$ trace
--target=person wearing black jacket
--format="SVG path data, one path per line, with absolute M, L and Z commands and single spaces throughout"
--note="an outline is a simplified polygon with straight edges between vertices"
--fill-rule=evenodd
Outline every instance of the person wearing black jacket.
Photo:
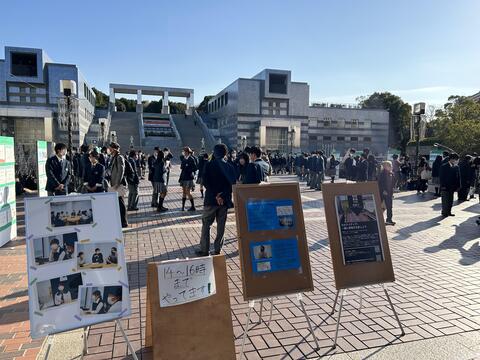
M 258 184 L 265 180 L 265 175 L 264 168 L 263 170 L 259 161 L 257 161 L 261 156 L 261 149 L 257 147 L 253 147 L 248 150 L 250 151 L 249 156 L 249 161 L 247 167 L 246 167 L 244 184 Z
M 47 160 L 45 165 L 47 178 L 46 189 L 49 196 L 58 195 L 66 195 L 66 191 L 68 183 L 68 179 L 70 174 L 70 170 L 68 162 L 66 158 L 67 147 L 64 143 L 59 143 L 54 146 L 55 154 Z
M 315 181 L 314 186 L 315 190 L 320 191 L 323 181 L 324 177 L 325 163 L 323 152 L 319 151 L 317 157 L 316 155 L 314 165 L 315 173 Z
M 363 152 L 362 155 L 356 167 L 356 173 L 357 171 L 356 180 L 358 182 L 363 182 L 367 181 L 368 177 L 368 166 L 367 155 Z
M 186 198 L 190 199 L 191 206 L 187 211 L 196 211 L 194 204 L 193 196 L 191 195 L 191 191 L 194 187 L 194 175 L 197 170 L 197 162 L 193 156 L 192 157 L 193 151 L 188 147 L 184 147 L 183 152 L 183 156 L 181 162 L 181 173 L 179 179 L 180 184 L 183 192 L 182 197 L 182 211 L 186 210 L 185 209 Z
M 393 215 L 392 211 L 393 205 L 393 195 L 395 183 L 396 179 L 392 171 L 392 163 L 389 161 L 384 161 L 382 164 L 382 170 L 379 175 L 378 182 L 380 194 L 382 201 L 385 205 L 387 216 L 385 224 L 394 226 L 395 224 L 392 219 Z
M 458 160 L 459 158 L 457 154 L 454 153 L 449 155 L 449 160 L 441 166 L 440 171 L 440 185 L 442 200 L 442 214 L 444 217 L 453 216 L 455 215 L 451 213 L 453 202 L 454 192 L 458 190 L 460 186 L 460 176 L 458 166 Z
M 157 212 L 164 212 L 169 210 L 165 207 L 163 205 L 167 192 L 167 187 L 166 183 L 167 173 L 166 161 L 164 153 L 160 151 L 153 165 L 153 175 L 154 193 L 157 197 L 153 200 L 157 203 Z
M 234 169 L 232 165 L 228 163 L 226 158 L 227 152 L 227 147 L 223 144 L 216 144 L 213 150 L 213 159 L 206 164 L 204 174 L 203 181 L 206 191 L 204 201 L 204 207 L 202 219 L 202 228 L 200 242 L 200 249 L 195 252 L 199 256 L 208 256 L 210 249 L 210 227 L 216 219 L 217 225 L 216 237 L 214 243 L 214 254 L 219 254 L 223 245 L 223 238 L 227 216 L 228 209 L 233 207 L 232 198 L 232 186 L 236 181 L 236 177 Z
M 91 164 L 86 170 L 83 179 L 83 186 L 84 192 L 91 193 L 104 192 L 105 172 L 105 168 L 99 161 L 99 154 L 95 149 L 89 152 L 89 160 Z
M 434 196 L 436 197 L 440 196 L 439 186 L 440 182 L 440 169 L 442 165 L 442 157 L 441 155 L 437 155 L 432 165 L 432 183 L 434 184 L 435 188 L 435 192 Z
M 130 179 L 128 179 L 128 202 L 127 209 L 130 211 L 138 211 L 138 202 L 139 198 L 138 189 L 140 180 L 137 171 L 137 166 L 138 155 L 135 150 L 130 150 L 128 159 L 127 160 L 131 167 L 132 171 L 132 175 Z
M 475 180 L 475 170 L 472 163 L 473 158 L 469 155 L 465 155 L 459 163 L 459 168 L 461 183 L 460 187 L 458 191 L 458 201 L 463 202 L 469 200 L 468 197 L 470 189 L 474 184 Z

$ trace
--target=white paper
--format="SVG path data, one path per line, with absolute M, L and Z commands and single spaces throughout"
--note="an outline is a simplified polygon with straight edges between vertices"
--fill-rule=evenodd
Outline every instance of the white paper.
M 212 257 L 205 257 L 203 258 L 198 258 L 173 261 L 165 261 L 158 265 L 158 279 L 159 287 L 160 307 L 164 307 L 173 306 L 200 300 L 208 297 L 216 293 L 215 277 Z

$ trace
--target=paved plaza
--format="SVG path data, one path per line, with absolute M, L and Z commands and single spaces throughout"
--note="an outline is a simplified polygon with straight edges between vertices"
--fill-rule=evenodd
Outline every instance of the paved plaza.
M 480 212 L 480 205 L 477 199 L 454 206 L 455 217 L 444 219 L 440 216 L 440 200 L 429 195 L 419 196 L 414 192 L 396 193 L 394 203 L 394 219 L 398 224 L 394 227 L 387 227 L 396 279 L 388 288 L 406 332 L 402 337 L 380 286 L 370 286 L 364 291 L 363 310 L 359 313 L 359 291 L 354 289 L 348 292 L 342 317 L 337 348 L 332 350 L 336 318 L 329 315 L 335 296 L 335 291 L 326 224 L 321 192 L 311 191 L 302 182 L 301 187 L 304 214 L 315 290 L 304 294 L 306 309 L 313 323 L 321 348 L 316 352 L 306 323 L 295 296 L 274 298 L 272 320 L 269 326 L 262 322 L 252 327 L 245 347 L 247 359 L 301 359 L 305 358 L 360 359 L 477 359 L 480 355 L 480 228 L 474 223 Z M 165 205 L 172 210 L 159 216 L 150 206 L 150 184 L 144 180 L 141 185 L 140 211 L 129 216 L 131 227 L 124 232 L 133 315 L 122 322 L 137 352 L 139 359 L 152 359 L 151 350 L 144 348 L 146 303 L 146 270 L 148 262 L 194 256 L 201 229 L 201 210 L 194 213 L 180 212 L 181 192 L 173 176 Z M 18 239 L 0 249 L 0 359 L 34 359 L 41 350 L 43 340 L 30 340 L 29 334 L 27 281 L 24 237 Z M 242 296 L 241 279 L 234 212 L 228 215 L 223 252 L 226 256 L 235 340 L 238 355 L 248 307 Z M 121 359 L 127 356 L 126 344 L 114 322 L 91 326 L 88 339 L 89 353 L 86 359 Z M 61 359 L 60 345 L 64 340 L 72 351 L 81 339 L 81 331 L 59 336 L 52 349 L 52 358 Z M 272 181 L 295 181 L 293 176 L 274 177 Z M 266 320 L 271 309 L 266 301 L 263 313 Z M 23 215 L 23 202 L 19 201 L 19 217 Z M 258 303 L 252 320 L 257 321 L 259 309 Z M 197 197 L 197 209 L 203 209 Z M 23 236 L 23 220 L 19 231 Z M 194 196 L 199 197 L 198 188 Z

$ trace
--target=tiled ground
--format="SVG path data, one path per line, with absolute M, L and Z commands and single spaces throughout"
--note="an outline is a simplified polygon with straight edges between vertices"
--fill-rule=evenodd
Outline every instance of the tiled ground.
M 439 217 L 439 201 L 409 193 L 396 194 L 394 205 L 394 216 L 398 226 L 388 228 L 393 261 L 397 281 L 388 287 L 407 334 L 399 339 L 399 331 L 380 287 L 370 287 L 364 291 L 363 312 L 358 314 L 358 291 L 353 290 L 348 293 L 342 319 L 337 349 L 331 349 L 335 328 L 335 319 L 328 316 L 335 294 L 321 193 L 308 190 L 302 186 L 302 197 L 315 287 L 315 291 L 303 295 L 307 311 L 315 325 L 315 332 L 320 341 L 321 350 L 316 352 L 308 335 L 307 324 L 300 310 L 295 296 L 283 297 L 274 300 L 273 320 L 268 328 L 264 323 L 252 327 L 246 347 L 246 359 L 268 358 L 289 359 L 310 358 L 396 344 L 466 332 L 480 329 L 480 229 L 474 224 L 480 210 L 478 199 L 455 207 L 456 217 L 443 220 Z M 201 226 L 201 213 L 183 213 L 179 211 L 180 195 L 176 182 L 172 181 L 166 204 L 172 211 L 158 216 L 149 206 L 150 185 L 146 182 L 142 184 L 141 211 L 129 217 L 132 228 L 125 231 L 127 256 L 133 315 L 123 322 L 140 358 L 151 359 L 151 352 L 144 348 L 146 286 L 146 264 L 151 261 L 192 256 L 198 242 Z M 24 250 L 24 246 L 19 245 L 16 250 L 0 250 L 1 272 L 10 276 L 13 285 L 4 285 L 0 279 L 0 339 L 15 333 L 13 340 L 23 333 L 14 327 L 28 327 Z M 239 264 L 233 212 L 228 218 L 224 251 L 227 258 L 234 330 L 238 352 L 248 305 L 242 298 Z M 124 358 L 127 352 L 125 342 L 113 322 L 91 327 L 89 339 L 89 359 Z M 38 343 L 13 345 L 6 339 L 0 342 L 0 359 L 10 351 L 18 351 L 26 346 L 38 346 Z M 268 315 L 269 308 L 267 303 L 263 314 Z M 6 270 L 4 264 L 10 264 Z

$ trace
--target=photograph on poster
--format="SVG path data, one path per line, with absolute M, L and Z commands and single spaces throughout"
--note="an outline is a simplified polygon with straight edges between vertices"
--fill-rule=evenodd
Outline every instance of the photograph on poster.
M 70 200 L 72 201 L 50 202 L 50 221 L 52 227 L 60 227 L 78 225 L 93 224 L 93 219 L 92 204 L 91 200 Z
M 293 210 L 293 201 L 290 199 L 268 200 L 264 200 L 248 199 L 246 204 L 247 212 L 248 231 L 282 230 L 283 229 L 293 229 L 295 225 L 295 216 Z
M 99 269 L 116 267 L 118 263 L 118 256 L 117 243 L 112 242 L 100 243 L 77 243 L 77 270 L 84 269 Z
M 108 314 L 120 314 L 122 311 L 122 286 L 81 286 L 79 298 L 80 300 L 80 315 L 85 316 Z
M 250 243 L 251 258 L 252 264 L 252 269 L 254 273 L 270 272 L 277 271 L 297 269 L 301 272 L 300 258 L 298 248 L 298 242 L 296 238 L 292 238 L 288 239 L 279 239 L 264 241 Z
M 373 194 L 365 194 L 361 195 L 337 195 L 335 201 L 343 259 L 345 265 L 362 262 L 374 262 L 383 261 L 384 257 L 377 216 L 375 199 Z
M 60 234 L 52 236 L 32 239 L 33 246 L 34 262 L 37 266 L 48 264 L 56 263 L 69 260 L 74 260 L 75 252 L 75 245 L 78 240 L 77 232 L 72 232 L 70 233 Z
M 77 300 L 79 287 L 83 284 L 81 273 L 75 273 L 75 274 L 49 279 L 51 280 L 40 281 L 36 283 L 38 298 L 38 305 L 40 310 L 43 310 L 68 304 Z

